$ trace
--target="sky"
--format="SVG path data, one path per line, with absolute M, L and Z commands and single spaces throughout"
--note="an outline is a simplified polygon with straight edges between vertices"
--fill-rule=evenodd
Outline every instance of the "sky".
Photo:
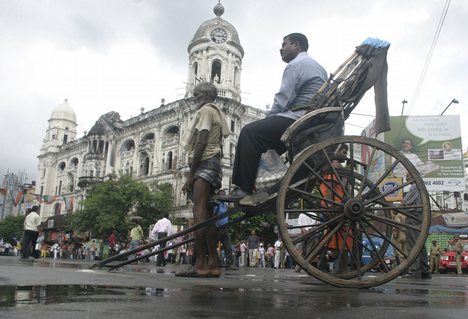
M 0 124 L 2 135 L 0 146 L 0 179 L 7 173 L 25 173 L 28 183 L 36 179 L 39 153 L 52 111 L 66 99 L 77 115 L 78 137 L 82 137 L 102 115 L 110 111 L 118 111 L 124 121 L 139 114 L 142 107 L 149 111 L 159 106 L 163 97 L 167 103 L 183 98 L 188 74 L 188 45 L 201 23 L 215 17 L 213 10 L 218 0 L 0 0 Z M 468 144 L 468 96 L 468 1 L 464 0 L 332 0 L 322 1 L 300 0 L 222 0 L 225 11 L 222 17 L 237 28 L 244 51 L 241 79 L 242 103 L 264 109 L 279 88 L 284 63 L 278 55 L 283 36 L 293 32 L 303 32 L 309 39 L 310 47 L 308 53 L 331 73 L 352 54 L 355 47 L 368 37 L 380 38 L 392 43 L 388 53 L 388 99 L 391 115 L 400 116 L 405 99 L 405 115 L 439 115 L 455 97 L 460 103 L 451 105 L 445 114 L 460 114 L 464 149 Z M 373 92 L 369 91 L 346 123 L 346 135 L 358 135 L 374 116 Z M 441 25 L 441 19 L 446 5 L 450 5 Z M 433 45 L 430 63 L 426 64 Z M 441 30 L 434 42 L 439 26 Z

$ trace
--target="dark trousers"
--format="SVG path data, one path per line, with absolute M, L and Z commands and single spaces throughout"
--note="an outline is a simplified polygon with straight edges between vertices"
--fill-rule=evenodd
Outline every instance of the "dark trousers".
M 428 262 L 427 248 L 424 245 L 418 257 L 413 264 L 409 268 L 410 272 L 422 274 L 430 274 Z M 419 235 L 418 231 L 411 229 L 406 229 L 406 245 L 409 252 L 412 249 L 416 242 Z M 421 227 L 421 223 L 413 219 L 414 218 L 407 217 L 405 222 L 409 225 Z M 410 212 L 416 217 L 421 218 L 422 212 Z
M 164 252 L 157 254 L 157 258 L 156 262 L 157 266 L 164 266 L 166 265 L 166 261 L 164 256 Z M 165 232 L 158 232 L 158 240 L 163 238 L 167 237 L 167 233 Z M 164 243 L 159 244 L 160 249 L 166 247 L 166 242 L 162 242 Z
M 239 136 L 235 157 L 232 179 L 233 183 L 240 187 L 244 192 L 252 192 L 254 188 L 261 155 L 270 149 L 276 150 L 278 154 L 282 154 L 286 151 L 286 147 L 281 141 L 281 137 L 285 131 L 295 120 L 280 116 L 270 116 L 246 125 L 242 129 Z
M 230 266 L 234 265 L 233 252 L 232 248 L 231 237 L 229 231 L 225 229 L 218 232 L 219 239 L 222 243 L 225 256 L 226 260 L 226 264 Z M 221 263 L 223 262 L 221 259 Z
M 23 234 L 22 247 L 21 245 L 22 258 L 27 258 L 30 256 L 30 252 L 32 249 L 32 255 L 34 258 L 38 258 L 37 253 L 35 250 L 35 247 L 36 243 L 39 233 L 36 231 L 29 230 L 25 230 Z

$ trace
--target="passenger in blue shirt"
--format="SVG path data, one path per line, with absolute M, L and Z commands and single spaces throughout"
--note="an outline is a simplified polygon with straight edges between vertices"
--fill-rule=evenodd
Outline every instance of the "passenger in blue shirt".
M 279 92 L 275 95 L 272 107 L 266 118 L 250 123 L 243 127 L 240 133 L 236 150 L 232 180 L 239 188 L 224 198 L 234 201 L 239 200 L 253 192 L 261 155 L 270 149 L 275 150 L 281 155 L 287 150 L 280 138 L 289 126 L 307 112 L 308 105 L 314 95 L 327 79 L 327 73 L 324 68 L 307 54 L 308 46 L 308 40 L 306 36 L 300 33 L 293 33 L 284 37 L 280 53 L 283 61 L 288 63 L 284 71 Z

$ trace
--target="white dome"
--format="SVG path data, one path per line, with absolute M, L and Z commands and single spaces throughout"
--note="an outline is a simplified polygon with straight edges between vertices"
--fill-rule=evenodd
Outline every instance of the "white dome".
M 74 111 L 68 103 L 69 102 L 65 99 L 64 103 L 61 104 L 54 109 L 51 114 L 50 120 L 63 120 L 71 122 L 76 125 L 76 115 Z
M 244 51 L 239 39 L 239 35 L 237 31 L 233 25 L 220 17 L 224 12 L 224 7 L 219 3 L 215 6 L 214 11 L 216 18 L 211 19 L 206 21 L 201 24 L 195 34 L 188 47 L 188 52 L 190 53 L 192 48 L 196 45 L 200 43 L 210 43 L 210 33 L 214 28 L 219 27 L 223 27 L 228 30 L 229 36 L 227 40 L 227 43 L 237 48 L 240 52 L 242 58 L 244 54 Z

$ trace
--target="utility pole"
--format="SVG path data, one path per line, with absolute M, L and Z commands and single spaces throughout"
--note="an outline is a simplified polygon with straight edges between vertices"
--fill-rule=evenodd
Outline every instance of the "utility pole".
M 458 104 L 459 102 L 458 100 L 454 98 L 454 99 L 451 100 L 451 101 L 447 106 L 442 112 L 441 115 L 443 115 L 448 108 L 449 108 L 451 104 Z
M 403 100 L 402 101 L 402 105 L 401 116 L 403 116 L 405 105 L 406 104 L 409 102 L 405 99 Z

